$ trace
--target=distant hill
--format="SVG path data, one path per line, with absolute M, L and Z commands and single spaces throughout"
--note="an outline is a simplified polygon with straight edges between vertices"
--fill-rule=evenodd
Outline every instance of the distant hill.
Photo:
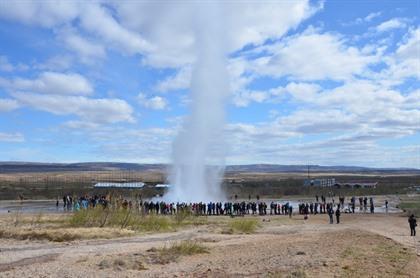
M 163 164 L 146 164 L 124 163 L 102 162 L 74 163 L 43 163 L 21 162 L 0 162 L 0 173 L 7 173 L 30 172 L 51 172 L 74 171 L 100 171 L 123 170 L 127 171 L 132 170 L 137 171 L 160 170 L 164 170 L 167 166 Z
M 125 171 L 163 171 L 168 168 L 168 164 L 146 164 L 126 163 L 104 162 L 70 163 L 44 163 L 22 162 L 0 162 L 0 173 L 44 172 L 83 171 L 110 171 L 114 170 Z M 373 168 L 353 166 L 329 166 L 309 165 L 310 172 L 317 172 L 354 173 L 405 173 L 420 174 L 420 169 L 408 168 Z M 265 164 L 251 164 L 249 165 L 230 165 L 226 167 L 226 172 L 254 172 L 267 173 L 308 172 L 308 165 L 287 165 Z
M 410 168 L 374 168 L 355 166 L 331 166 L 309 165 L 310 172 L 326 172 L 349 173 L 371 173 L 376 172 L 378 173 L 383 172 L 389 173 L 393 172 L 398 173 L 415 173 L 420 174 L 420 169 Z M 287 165 L 265 164 L 252 164 L 248 165 L 235 165 L 227 166 L 226 171 L 231 172 L 261 172 L 265 173 L 284 172 L 295 172 L 295 173 L 308 171 L 308 165 Z

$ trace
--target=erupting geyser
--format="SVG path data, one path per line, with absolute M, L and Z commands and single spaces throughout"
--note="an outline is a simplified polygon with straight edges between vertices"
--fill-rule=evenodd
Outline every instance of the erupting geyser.
M 173 145 L 173 167 L 170 176 L 171 187 L 165 198 L 174 202 L 181 201 L 189 202 L 194 201 L 223 200 L 224 196 L 220 186 L 224 168 L 224 138 L 223 134 L 225 101 L 229 90 L 229 80 L 226 65 L 226 58 L 225 43 L 220 3 L 216 2 L 203 2 L 197 5 L 197 9 L 195 25 L 195 33 L 196 59 L 193 68 L 191 84 L 191 113 L 187 117 Z

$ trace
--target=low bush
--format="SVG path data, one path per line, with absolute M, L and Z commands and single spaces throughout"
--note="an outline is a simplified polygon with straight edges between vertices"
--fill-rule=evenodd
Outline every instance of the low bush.
M 0 238 L 10 238 L 22 240 L 46 240 L 58 242 L 64 242 L 82 239 L 112 238 L 117 237 L 126 236 L 130 236 L 134 234 L 133 231 L 124 229 L 102 228 L 57 228 L 52 229 L 50 228 L 46 229 L 40 228 L 36 229 L 28 228 L 14 228 L 10 229 L 0 229 Z
M 154 263 L 164 264 L 176 261 L 179 257 L 184 256 L 189 256 L 197 254 L 208 253 L 209 249 L 196 241 L 186 240 L 187 241 L 173 242 L 169 247 L 165 246 L 166 247 L 156 249 L 155 247 L 149 251 L 155 252 L 151 256 L 153 259 Z
M 68 222 L 71 227 L 107 227 L 122 228 L 146 232 L 159 232 L 172 231 L 181 226 L 193 224 L 193 221 L 184 221 L 188 218 L 194 217 L 186 214 L 177 215 L 173 216 L 157 215 L 152 214 L 146 215 L 141 214 L 128 209 L 105 209 L 98 207 L 98 208 L 83 210 L 73 213 Z
M 228 232 L 231 233 L 242 233 L 249 234 L 254 233 L 257 229 L 259 225 L 257 219 L 249 219 L 244 218 L 240 219 L 235 219 L 230 222 L 229 223 L 229 228 Z

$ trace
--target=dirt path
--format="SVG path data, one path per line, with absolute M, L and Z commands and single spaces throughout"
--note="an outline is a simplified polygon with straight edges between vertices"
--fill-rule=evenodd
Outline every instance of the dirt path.
M 0 272 L 10 270 L 14 268 L 21 267 L 34 264 L 37 263 L 42 263 L 52 261 L 56 259 L 60 254 L 58 253 L 54 253 L 50 254 L 33 257 L 26 258 L 19 260 L 11 262 L 13 263 L 8 263 L 0 264 Z
M 77 257 L 83 255 L 87 255 L 91 253 L 95 253 L 117 252 L 121 250 L 126 250 L 133 246 L 155 246 L 156 243 L 161 243 L 178 240 L 184 240 L 191 239 L 198 229 L 190 229 L 172 233 L 166 233 L 154 235 L 150 235 L 139 237 L 122 238 L 101 240 L 94 240 L 65 243 L 56 243 L 46 242 L 42 244 L 27 242 L 27 244 L 16 247 L 10 245 L 15 241 L 9 241 L 9 247 L 4 247 L 0 248 L 2 256 L 0 258 L 0 266 L 9 263 L 13 263 L 18 258 L 22 259 L 25 258 L 35 257 L 52 253 L 57 253 L 61 254 L 65 257 Z
M 281 274 L 303 271 L 310 277 L 335 277 L 345 275 L 351 276 L 356 274 L 363 277 L 371 272 L 384 274 L 380 277 L 416 277 L 410 273 L 420 273 L 420 237 L 415 238 L 408 236 L 408 224 L 406 218 L 395 215 L 350 215 L 344 214 L 342 218 L 343 225 L 327 224 L 327 215 L 312 216 L 308 221 L 304 221 L 298 216 L 287 222 L 280 216 L 260 218 L 262 227 L 255 235 L 227 235 L 211 232 L 202 227 L 179 231 L 174 233 L 158 234 L 106 240 L 92 240 L 67 243 L 38 242 L 7 240 L 0 240 L 0 277 L 138 277 L 141 273 L 141 277 L 258 277 L 270 275 L 274 277 Z M 163 265 L 147 263 L 148 249 L 162 246 L 170 242 L 195 238 L 210 248 L 210 253 L 181 258 L 179 261 Z M 144 270 L 132 269 L 131 262 L 143 261 L 147 264 Z M 122 258 L 130 262 L 123 265 L 115 265 L 116 260 Z M 364 268 L 360 266 L 356 267 L 354 263 L 363 264 Z M 418 256 L 410 257 L 415 251 Z

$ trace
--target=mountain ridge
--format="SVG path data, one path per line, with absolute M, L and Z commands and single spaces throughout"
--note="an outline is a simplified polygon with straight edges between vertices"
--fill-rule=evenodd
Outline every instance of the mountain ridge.
M 0 173 L 38 172 L 52 172 L 91 171 L 109 171 L 113 170 L 128 171 L 150 171 L 157 170 L 161 171 L 166 170 L 170 167 L 169 164 L 147 164 L 116 162 L 91 162 L 69 163 L 56 163 L 28 162 L 0 161 Z M 264 173 L 287 172 L 307 172 L 309 167 L 309 171 L 314 172 L 342 172 L 346 173 L 363 172 L 363 173 L 376 172 L 397 173 L 402 172 L 407 173 L 420 174 L 420 169 L 403 167 L 395 168 L 352 166 L 346 166 L 338 165 L 334 166 L 312 165 L 294 165 L 268 164 L 261 163 L 257 164 L 226 165 L 225 172 L 260 172 Z

